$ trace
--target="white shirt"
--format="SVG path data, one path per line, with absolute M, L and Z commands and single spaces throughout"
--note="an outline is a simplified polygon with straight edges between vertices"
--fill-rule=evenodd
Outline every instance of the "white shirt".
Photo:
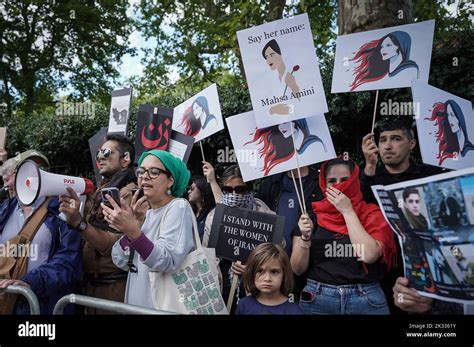
M 150 308 L 154 308 L 150 287 L 149 271 L 168 272 L 172 272 L 176 270 L 185 258 L 188 253 L 194 248 L 192 215 L 193 217 L 193 212 L 191 207 L 188 202 L 183 199 L 174 199 L 167 205 L 157 209 L 151 209 L 146 212 L 145 222 L 142 226 L 141 230 L 154 245 L 154 247 L 148 258 L 144 260 L 135 252 L 133 262 L 137 269 L 136 273 L 129 272 L 126 287 L 125 298 L 124 302 L 126 303 Z M 112 251 L 112 258 L 115 265 L 125 271 L 129 270 L 127 264 L 129 257 L 129 253 L 123 250 L 118 240 L 114 245 Z M 160 230 L 160 225 L 163 214 L 169 204 L 171 205 L 165 217 L 162 230 Z

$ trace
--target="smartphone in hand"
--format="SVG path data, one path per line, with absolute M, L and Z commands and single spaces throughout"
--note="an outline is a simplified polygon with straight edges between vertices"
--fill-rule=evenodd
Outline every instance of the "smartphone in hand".
M 111 188 L 104 188 L 101 190 L 101 194 L 102 202 L 107 206 L 110 208 L 113 208 L 106 196 L 109 195 L 111 196 L 116 203 L 120 206 L 120 193 L 119 189 L 114 187 L 109 187 Z
M 144 196 L 144 192 L 142 188 L 136 188 L 132 189 L 132 196 L 134 196 L 137 190 L 139 192 L 136 200 L 137 201 Z

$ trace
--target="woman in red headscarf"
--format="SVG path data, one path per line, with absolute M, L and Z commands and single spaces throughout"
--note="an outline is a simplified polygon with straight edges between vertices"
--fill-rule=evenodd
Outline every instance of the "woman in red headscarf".
M 320 186 L 326 197 L 318 202 L 313 202 L 312 207 L 317 219 L 317 225 L 313 229 L 313 221 L 306 215 L 302 215 L 298 224 L 300 231 L 293 234 L 293 246 L 291 260 L 293 271 L 298 275 L 307 274 L 307 284 L 301 294 L 300 306 L 306 314 L 390 314 L 385 296 L 379 284 L 384 272 L 383 266 L 389 268 L 395 263 L 396 249 L 392 232 L 381 211 L 377 205 L 364 203 L 360 189 L 359 168 L 352 161 L 336 158 L 323 164 L 320 173 Z

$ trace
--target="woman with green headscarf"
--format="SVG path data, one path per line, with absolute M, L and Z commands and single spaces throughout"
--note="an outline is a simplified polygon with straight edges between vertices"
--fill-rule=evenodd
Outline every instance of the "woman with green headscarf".
M 154 308 L 150 286 L 149 271 L 172 272 L 177 269 L 186 256 L 194 247 L 192 225 L 193 212 L 190 205 L 185 199 L 176 199 L 181 197 L 185 190 L 190 177 L 190 173 L 183 162 L 166 151 L 153 150 L 141 154 L 136 172 L 138 183 L 151 207 L 146 213 L 144 221 L 140 228 L 141 220 L 139 210 L 136 206 L 129 207 L 123 199 L 119 207 L 110 196 L 109 200 L 113 208 L 108 207 L 102 203 L 105 218 L 112 227 L 123 232 L 124 236 L 115 243 L 112 252 L 112 257 L 115 265 L 129 272 L 127 282 L 125 296 L 125 303 L 151 308 Z M 131 249 L 133 251 L 133 265 L 129 261 Z

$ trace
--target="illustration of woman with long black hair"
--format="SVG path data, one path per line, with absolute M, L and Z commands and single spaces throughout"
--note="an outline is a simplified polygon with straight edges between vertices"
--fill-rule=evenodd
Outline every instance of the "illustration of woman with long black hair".
M 184 133 L 189 136 L 196 137 L 202 129 L 204 129 L 213 121 L 217 124 L 217 120 L 215 116 L 209 112 L 209 107 L 208 103 L 207 98 L 203 96 L 199 96 L 194 101 L 191 106 L 187 108 L 180 124 L 185 126 Z
M 393 77 L 407 69 L 416 70 L 416 74 L 413 73 L 413 77 L 419 77 L 419 67 L 414 61 L 410 60 L 411 38 L 408 33 L 401 31 L 396 31 L 386 35 L 380 39 L 371 41 L 361 46 L 354 56 L 351 60 L 358 64 L 354 71 L 355 78 L 351 85 L 350 91 L 354 90 L 363 84 L 380 80 L 386 76 Z
M 264 171 L 264 175 L 268 175 L 271 170 L 277 165 L 288 160 L 294 156 L 295 152 L 291 131 L 291 124 L 288 122 L 277 125 L 261 129 L 257 129 L 251 141 L 245 143 L 244 145 L 257 142 L 258 145 L 263 144 L 263 148 L 259 149 L 260 157 L 264 157 L 264 165 L 262 171 Z M 320 142 L 325 152 L 327 152 L 326 146 L 322 140 L 314 134 L 310 134 L 306 119 L 301 119 L 293 122 L 293 134 L 295 141 L 296 152 L 301 155 L 313 142 Z
M 262 55 L 265 60 L 272 71 L 278 71 L 278 78 L 282 88 L 282 92 L 281 96 L 283 97 L 289 92 L 296 98 L 299 100 L 299 96 L 300 88 L 297 83 L 293 73 L 299 70 L 299 65 L 294 66 L 291 71 L 288 71 L 282 56 L 282 53 L 279 45 L 275 39 L 271 39 L 262 49 Z M 291 106 L 281 103 L 271 107 L 269 111 L 272 114 L 278 114 L 283 115 L 291 113 Z
M 460 106 L 453 100 L 448 100 L 444 103 L 440 102 L 434 104 L 432 111 L 431 118 L 424 118 L 433 122 L 438 129 L 435 134 L 436 140 L 439 144 L 439 151 L 437 158 L 439 161 L 438 165 L 440 165 L 448 158 L 457 158 L 458 156 L 465 157 L 468 152 L 474 149 L 474 145 L 469 141 L 466 121 Z

